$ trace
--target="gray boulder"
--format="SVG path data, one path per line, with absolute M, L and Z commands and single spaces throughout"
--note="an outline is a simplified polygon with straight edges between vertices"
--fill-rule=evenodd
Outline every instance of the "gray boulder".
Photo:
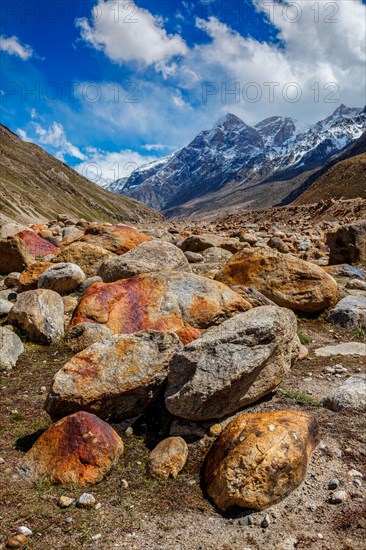
M 347 296 L 338 302 L 335 308 L 330 313 L 328 319 L 331 323 L 337 324 L 343 327 L 353 329 L 366 329 L 366 297 L 362 296 Z
M 204 259 L 203 255 L 195 252 L 187 251 L 183 253 L 187 259 L 189 263 L 200 263 L 204 261 Z
M 0 346 L 1 350 L 0 357 L 0 371 L 6 371 L 10 370 L 15 366 L 19 356 L 24 352 L 24 348 L 22 343 L 20 339 L 13 331 L 0 327 Z
M 366 374 L 358 374 L 349 378 L 323 400 L 323 405 L 327 408 L 334 411 L 343 411 L 352 410 L 362 412 L 366 411 Z
M 7 300 L 0 298 L 0 317 L 4 317 L 9 314 L 14 304 L 10 302 Z
M 57 263 L 44 271 L 38 279 L 38 288 L 49 289 L 61 294 L 75 291 L 85 281 L 86 277 L 82 269 L 78 265 L 71 263 Z
M 53 343 L 63 337 L 64 331 L 64 306 L 63 301 L 60 295 L 52 290 L 44 289 L 38 289 L 24 292 L 19 295 L 16 302 L 9 315 L 9 323 L 15 325 L 25 332 L 32 341 L 48 345 Z
M 327 244 L 330 250 L 329 265 L 347 263 L 351 264 L 366 260 L 366 220 L 358 223 L 348 224 L 342 226 L 335 231 L 327 234 L 326 239 Z
M 186 346 L 183 350 L 176 353 L 171 361 L 165 399 L 167 409 L 174 415 L 190 420 L 205 420 L 224 417 L 235 412 L 244 406 L 255 402 L 275 389 L 290 368 L 294 345 L 297 335 L 297 324 L 295 314 L 287 309 L 274 306 L 262 306 L 238 315 L 207 331 L 199 338 Z
M 167 270 L 172 271 L 176 271 L 191 272 L 191 268 L 183 252 L 174 245 L 168 242 L 156 241 L 144 242 L 121 256 L 104 261 L 99 268 L 98 275 L 102 278 L 104 282 L 113 282 L 131 277 L 138 274 L 163 271 Z

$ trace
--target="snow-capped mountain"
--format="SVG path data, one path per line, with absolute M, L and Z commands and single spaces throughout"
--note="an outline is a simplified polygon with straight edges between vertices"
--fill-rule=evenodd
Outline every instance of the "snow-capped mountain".
M 327 118 L 307 128 L 301 126 L 291 118 L 276 116 L 265 119 L 252 127 L 233 114 L 227 114 L 218 121 L 212 129 L 200 132 L 191 143 L 172 154 L 135 170 L 129 177 L 114 182 L 109 186 L 110 190 L 138 199 L 157 209 L 173 213 L 187 207 L 187 213 L 197 211 L 224 207 L 228 199 L 233 205 L 234 196 L 237 203 L 256 200 L 251 189 L 271 184 L 274 205 L 281 197 L 281 184 L 303 174 L 320 167 L 331 157 L 360 137 L 366 129 L 366 109 L 351 108 L 341 105 Z M 283 197 L 289 190 L 288 185 L 283 185 Z

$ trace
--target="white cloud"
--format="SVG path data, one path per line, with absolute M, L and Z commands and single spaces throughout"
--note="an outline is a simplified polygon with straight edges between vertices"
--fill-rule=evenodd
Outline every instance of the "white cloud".
M 23 130 L 19 128 L 15 130 L 17 131 L 16 132 L 23 141 L 25 141 L 33 143 L 33 139 L 28 136 L 26 132 L 26 131 Z
M 130 150 L 124 150 L 117 152 L 110 152 L 95 148 L 88 148 L 88 157 L 86 161 L 75 166 L 74 167 L 78 172 L 92 181 L 100 185 L 112 182 L 118 179 L 129 176 L 135 169 L 147 163 L 154 161 L 158 158 L 149 154 L 145 156 Z
M 85 160 L 87 157 L 81 152 L 79 148 L 74 146 L 68 139 L 61 123 L 53 122 L 51 126 L 45 129 L 39 124 L 34 122 L 32 123 L 36 133 L 38 143 L 51 146 L 55 151 L 55 156 L 63 161 L 66 155 L 76 158 L 80 160 Z
M 134 61 L 138 62 L 145 66 L 160 64 L 159 69 L 164 62 L 175 56 L 187 54 L 188 49 L 183 39 L 178 35 L 169 35 L 164 28 L 162 19 L 153 15 L 147 10 L 139 7 L 131 0 L 99 0 L 97 5 L 93 8 L 91 22 L 86 18 L 77 19 L 76 23 L 80 29 L 82 38 L 96 49 L 104 52 L 111 61 L 119 63 Z
M 11 55 L 16 56 L 20 58 L 25 61 L 32 57 L 33 53 L 32 49 L 29 45 L 25 44 L 21 44 L 17 36 L 6 37 L 2 34 L 0 37 L 0 50 L 5 52 Z

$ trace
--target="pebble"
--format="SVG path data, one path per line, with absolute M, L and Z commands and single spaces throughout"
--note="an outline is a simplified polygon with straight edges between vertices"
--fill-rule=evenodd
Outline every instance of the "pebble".
M 5 460 L 1 457 L 0 458 L 0 464 L 5 464 Z
M 40 394 L 46 393 L 47 389 L 46 386 L 42 386 L 39 391 Z
M 69 517 L 66 517 L 65 521 L 67 524 L 71 524 L 73 523 L 73 519 L 70 515 Z
M 348 476 L 349 475 L 353 477 L 361 477 L 362 479 L 363 475 L 361 472 L 360 472 L 354 469 L 352 469 L 348 472 Z
M 99 540 L 103 537 L 102 536 L 99 532 L 98 534 L 92 536 L 91 539 L 95 541 Z
M 95 509 L 98 510 L 102 507 L 102 504 L 101 503 L 97 503 L 95 506 Z
M 261 527 L 263 528 L 267 528 L 270 524 L 271 522 L 271 518 L 269 514 L 265 514 L 265 515 L 261 523 Z
M 333 478 L 329 481 L 328 485 L 328 489 L 333 490 L 337 488 L 339 486 L 340 482 L 337 478 Z
M 94 508 L 95 504 L 95 497 L 91 494 L 87 493 L 83 493 L 79 498 L 77 502 L 77 505 L 82 508 L 86 508 L 91 509 L 89 508 Z
M 127 481 L 128 480 L 122 479 L 121 482 L 121 486 L 122 484 L 123 488 L 128 489 L 129 485 Z
M 59 506 L 62 508 L 66 508 L 72 505 L 75 501 L 75 499 L 70 497 L 65 496 L 61 496 L 59 500 Z
M 23 548 L 27 541 L 27 537 L 26 536 L 22 534 L 18 534 L 11 537 L 6 543 L 6 548 L 16 549 L 17 548 Z
M 335 493 L 331 495 L 330 500 L 331 503 L 334 504 L 339 504 L 345 501 L 349 498 L 347 493 L 344 491 L 336 491 Z
M 353 482 L 355 486 L 356 485 L 358 487 L 362 486 L 362 483 L 360 479 L 356 478 Z
M 21 526 L 17 528 L 16 535 L 22 534 L 28 537 L 31 536 L 32 536 L 33 532 L 27 527 L 25 526 Z
M 243 526 L 247 526 L 255 524 L 251 516 L 249 515 L 248 515 L 240 519 L 239 520 L 239 525 Z
M 131 437 L 132 436 L 134 432 L 133 433 L 133 428 L 131 427 L 127 427 L 125 431 L 125 435 L 128 437 Z

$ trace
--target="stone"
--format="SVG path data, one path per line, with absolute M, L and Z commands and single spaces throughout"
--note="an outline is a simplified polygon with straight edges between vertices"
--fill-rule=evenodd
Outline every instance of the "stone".
M 233 254 L 228 250 L 218 247 L 212 247 L 205 249 L 202 253 L 202 255 L 204 259 L 207 263 L 214 263 L 219 262 L 226 261 L 231 258 Z
M 308 462 L 312 452 L 319 441 L 318 436 L 319 430 L 316 420 L 309 414 L 293 410 L 243 414 L 238 416 L 228 424 L 221 435 L 215 442 L 208 453 L 205 469 L 206 491 L 217 507 L 223 512 L 238 507 L 245 509 L 262 510 L 281 501 L 302 483 L 305 477 Z
M 343 491 L 337 491 L 331 495 L 330 499 L 330 503 L 335 504 L 340 504 L 345 501 L 349 500 L 349 496 L 346 492 L 342 490 Z
M 90 509 L 95 507 L 96 502 L 95 498 L 92 494 L 88 493 L 83 493 L 79 498 L 77 502 L 77 506 L 83 508 Z
M 68 245 L 76 241 L 81 238 L 84 234 L 84 231 L 74 226 L 69 226 L 62 229 L 62 238 L 61 245 L 63 246 Z
M 97 282 L 103 282 L 102 278 L 99 276 L 94 276 L 86 279 L 81 286 L 80 291 L 82 292 L 80 293 L 85 293 L 86 290 L 92 285 Z
M 192 272 L 188 261 L 181 250 L 174 245 L 163 241 L 152 241 L 141 244 L 122 255 L 109 260 L 104 261 L 99 268 L 98 275 L 102 278 L 104 282 L 112 282 L 131 277 L 143 273 L 166 271 L 175 271 Z
M 268 299 L 264 295 L 254 288 L 249 287 L 245 287 L 241 285 L 235 285 L 230 287 L 236 292 L 244 299 L 253 307 L 263 306 L 268 305 L 273 305 L 271 306 L 277 305 L 273 301 Z
M 228 285 L 243 285 L 255 288 L 279 306 L 286 307 L 297 312 L 312 313 L 320 312 L 336 303 L 339 297 L 339 290 L 336 281 L 317 265 L 302 260 L 292 254 L 283 254 L 269 248 L 263 249 L 247 249 L 235 255 L 214 278 Z
M 61 294 L 76 291 L 85 280 L 86 276 L 80 267 L 72 263 L 56 263 L 42 273 L 38 281 L 38 288 L 50 289 Z
M 329 481 L 328 485 L 328 489 L 330 490 L 334 490 L 338 487 L 340 483 L 338 479 L 337 478 L 333 478 Z
M 97 323 L 80 323 L 72 328 L 66 333 L 65 340 L 65 344 L 73 351 L 77 353 L 85 349 L 94 343 L 109 339 L 112 335 L 111 329 L 105 325 Z
M 366 291 L 366 281 L 358 279 L 350 279 L 352 280 L 348 281 L 345 287 L 347 289 L 353 290 L 357 290 Z
M 273 237 L 268 241 L 267 245 L 271 248 L 275 249 L 282 253 L 286 253 L 290 252 L 290 247 L 284 242 L 283 242 L 281 238 L 277 237 Z
M 4 279 L 4 283 L 7 288 L 13 288 L 18 286 L 21 273 L 17 272 L 13 272 L 9 274 L 8 274 L 6 278 Z
M 330 265 L 347 263 L 351 264 L 366 260 L 366 221 L 361 221 L 363 222 L 343 225 L 334 231 L 326 234 L 326 242 L 330 250 L 329 263 Z
M 332 309 L 327 319 L 332 323 L 337 324 L 345 328 L 352 329 L 366 329 L 366 297 L 360 296 L 347 296 L 339 301 L 334 309 Z
M 169 437 L 158 444 L 149 455 L 147 465 L 147 471 L 151 477 L 167 479 L 171 476 L 175 479 L 184 466 L 188 456 L 188 446 L 182 437 Z
M 1 350 L 0 357 L 0 371 L 9 371 L 15 366 L 18 359 L 20 355 L 24 352 L 24 348 L 22 343 L 19 337 L 12 331 L 0 326 L 0 346 Z
M 14 304 L 10 302 L 1 298 L 0 299 L 0 317 L 4 317 L 7 316 L 13 307 Z
M 15 300 L 17 297 L 17 292 L 11 289 L 6 289 L 4 290 L 0 290 L 0 299 L 2 299 L 8 301 Z
M 86 242 L 96 244 L 111 252 L 118 255 L 122 255 L 142 243 L 145 242 L 151 241 L 151 238 L 133 227 L 125 225 L 115 225 L 115 226 L 104 224 L 92 224 L 86 231 L 84 236 L 80 240 L 80 242 Z
M 342 343 L 342 344 L 326 346 L 315 350 L 315 355 L 321 357 L 344 356 L 350 356 L 354 355 L 361 356 L 366 356 L 366 344 L 355 342 L 350 342 L 346 343 Z
M 54 343 L 63 337 L 64 333 L 64 307 L 62 299 L 60 295 L 52 290 L 44 289 L 25 291 L 18 296 L 17 300 L 8 317 L 9 323 L 18 327 L 25 332 L 30 339 L 35 342 L 47 345 Z
M 204 259 L 203 255 L 194 252 L 186 251 L 184 254 L 189 263 L 200 263 L 204 261 Z
M 323 269 L 327 272 L 334 277 L 339 277 L 356 278 L 361 280 L 366 278 L 366 271 L 363 270 L 350 265 L 345 264 L 343 265 L 338 265 L 324 266 Z
M 31 265 L 22 272 L 19 279 L 19 291 L 22 292 L 37 289 L 38 285 L 38 280 L 42 273 L 54 264 L 50 262 L 36 262 Z
M 66 508 L 70 507 L 74 502 L 75 504 L 75 499 L 70 497 L 65 496 L 61 496 L 59 500 L 59 506 L 62 508 Z
M 79 266 L 83 271 L 87 277 L 91 277 L 95 276 L 102 262 L 114 256 L 112 253 L 98 245 L 87 242 L 75 242 L 65 247 L 62 247 L 60 254 L 57 258 L 57 262 L 73 263 Z
M 26 229 L 27 229 L 27 227 L 23 225 L 19 224 L 15 222 L 11 222 L 1 225 L 0 230 L 0 239 L 6 239 L 6 238 L 15 236 L 18 233 Z
M 5 547 L 11 549 L 23 548 L 27 542 L 27 536 L 23 534 L 19 534 L 11 537 L 6 543 Z
M 31 254 L 36 258 L 42 258 L 48 256 L 54 255 L 59 253 L 59 248 L 47 240 L 44 239 L 38 235 L 35 231 L 29 230 L 24 230 L 16 235 L 26 246 Z
M 123 443 L 120 437 L 107 423 L 95 416 L 84 411 L 80 411 L 64 418 L 46 430 L 21 460 L 18 466 L 18 470 L 21 476 L 33 482 L 45 475 L 52 483 L 67 486 L 75 484 L 83 486 L 100 482 L 108 472 L 118 461 L 123 452 Z
M 83 322 L 95 322 L 106 324 L 114 334 L 132 333 L 143 330 L 178 331 L 188 325 L 196 329 L 204 329 L 251 307 L 237 294 L 221 283 L 202 277 L 188 273 L 166 272 L 159 272 L 139 275 L 113 283 L 97 283 L 88 289 L 82 298 L 71 322 L 71 327 Z
M 28 537 L 31 536 L 32 536 L 33 532 L 27 527 L 25 526 L 21 526 L 17 528 L 16 534 L 22 534 Z
M 353 411 L 366 412 L 366 374 L 356 374 L 346 380 L 323 400 L 324 407 L 337 412 L 340 411 Z
M 297 320 L 292 311 L 274 306 L 262 306 L 235 316 L 219 325 L 208 330 L 199 338 L 178 351 L 171 360 L 165 398 L 166 406 L 170 413 L 189 420 L 204 420 L 220 418 L 233 413 L 243 407 L 253 403 L 274 390 L 290 370 L 293 342 L 297 335 Z
M 218 247 L 225 249 L 233 253 L 235 253 L 241 250 L 242 246 L 239 240 L 235 238 L 228 238 L 217 235 L 206 234 L 204 235 L 194 235 L 186 238 L 180 242 L 179 247 L 184 252 L 193 252 L 200 253 L 207 249 L 207 248 Z
M 93 413 L 104 419 L 120 420 L 134 417 L 143 412 L 160 393 L 168 374 L 169 362 L 175 351 L 182 347 L 177 336 L 173 333 L 153 332 L 141 332 L 129 335 L 117 335 L 92 345 L 76 355 L 55 375 L 44 407 L 53 420 L 79 410 L 85 410 Z
M 34 262 L 34 258 L 25 244 L 20 238 L 15 236 L 0 240 L 0 274 L 8 275 L 9 273 L 16 272 L 21 272 Z
M 265 515 L 261 523 L 261 527 L 264 528 L 268 528 L 271 522 L 271 518 L 269 514 L 265 514 Z

